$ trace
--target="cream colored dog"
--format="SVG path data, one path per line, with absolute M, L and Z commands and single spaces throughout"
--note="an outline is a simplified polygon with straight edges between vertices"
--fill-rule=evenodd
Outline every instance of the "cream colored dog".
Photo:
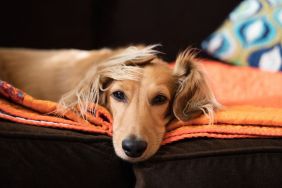
M 0 49 L 0 79 L 5 80 L 35 97 L 59 102 L 63 109 L 80 109 L 76 111 L 83 117 L 90 103 L 98 103 L 108 109 L 113 117 L 113 143 L 116 154 L 123 159 L 132 162 L 142 161 L 152 156 L 159 148 L 168 123 L 175 118 L 186 121 L 202 114 L 208 114 L 211 118 L 218 104 L 207 83 L 206 78 L 193 57 L 192 53 L 188 51 L 181 53 L 178 57 L 174 68 L 172 69 L 158 57 L 153 45 L 142 48 L 132 47 L 114 50 L 106 49 L 89 51 L 73 50 L 41 50 L 19 49 Z

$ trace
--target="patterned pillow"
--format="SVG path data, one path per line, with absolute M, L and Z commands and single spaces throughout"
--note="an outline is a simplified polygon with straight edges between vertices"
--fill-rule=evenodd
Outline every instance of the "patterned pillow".
M 229 16 L 220 28 L 208 37 L 202 44 L 204 50 L 216 57 L 227 62 L 238 65 L 247 65 L 260 68 L 264 70 L 275 71 L 282 71 L 282 0 L 243 0 Z

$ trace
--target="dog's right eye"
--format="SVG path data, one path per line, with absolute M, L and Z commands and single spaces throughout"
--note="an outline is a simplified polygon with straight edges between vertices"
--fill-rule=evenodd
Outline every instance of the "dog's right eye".
M 120 102 L 125 102 L 126 101 L 126 97 L 124 92 L 120 91 L 116 91 L 112 93 L 113 98 Z
M 158 95 L 152 99 L 151 104 L 154 105 L 161 105 L 167 102 L 168 101 L 167 97 L 163 96 L 165 95 L 159 94 L 161 95 Z

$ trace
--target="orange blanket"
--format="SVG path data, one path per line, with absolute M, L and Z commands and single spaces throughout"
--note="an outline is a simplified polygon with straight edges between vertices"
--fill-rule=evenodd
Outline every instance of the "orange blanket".
M 88 121 L 86 121 L 71 111 L 64 114 L 55 114 L 55 110 L 57 107 L 57 103 L 49 101 L 38 100 L 25 93 L 9 84 L 5 82 L 0 80 L 0 118 L 20 123 L 31 125 L 59 128 L 69 129 L 94 133 L 100 133 L 110 135 L 112 134 L 111 125 L 112 121 L 111 116 L 105 108 L 98 106 L 97 110 L 94 112 L 95 116 L 89 114 L 85 115 Z
M 208 120 L 203 116 L 197 119 L 187 122 L 174 121 L 169 125 L 162 144 L 166 144 L 186 138 L 199 137 L 224 138 L 241 138 L 264 137 L 282 137 L 282 88 L 282 73 L 274 73 L 264 72 L 250 68 L 234 67 L 213 62 L 204 62 L 211 83 L 220 102 L 227 106 L 216 113 L 215 121 L 213 125 L 208 125 Z M 112 121 L 111 116 L 107 110 L 99 106 L 93 115 L 87 114 L 87 122 L 69 110 L 63 117 L 54 116 L 54 111 L 58 105 L 54 102 L 38 100 L 17 89 L 5 82 L 0 81 L 0 118 L 25 124 L 74 130 L 95 133 L 106 134 L 112 136 L 112 129 L 111 125 Z
M 204 61 L 203 63 L 214 91 L 217 98 L 222 104 L 227 105 L 251 105 L 265 107 L 282 107 L 282 73 L 280 72 L 272 73 L 274 72 L 261 71 L 261 70 L 249 67 L 238 67 L 210 61 Z

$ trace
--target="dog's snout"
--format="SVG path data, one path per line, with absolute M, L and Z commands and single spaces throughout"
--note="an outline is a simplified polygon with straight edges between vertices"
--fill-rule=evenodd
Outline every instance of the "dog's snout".
M 143 141 L 144 140 L 139 140 L 135 138 L 129 138 L 122 141 L 122 147 L 124 151 L 127 156 L 135 158 L 139 157 L 143 154 L 147 147 L 147 142 Z

